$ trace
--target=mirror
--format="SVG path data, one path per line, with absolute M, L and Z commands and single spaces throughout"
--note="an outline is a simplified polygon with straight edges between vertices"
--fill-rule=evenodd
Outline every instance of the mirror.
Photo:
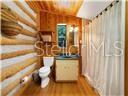
M 79 35 L 78 30 L 79 32 L 78 26 L 74 25 L 70 25 L 69 32 L 69 45 L 71 45 L 78 46 L 79 44 Z
M 77 25 L 73 25 L 61 24 L 57 24 L 57 36 L 58 34 L 57 38 L 58 36 L 57 42 L 58 40 L 58 46 L 61 47 L 67 47 L 67 44 L 69 46 L 73 45 L 77 47 L 79 46 L 79 29 Z

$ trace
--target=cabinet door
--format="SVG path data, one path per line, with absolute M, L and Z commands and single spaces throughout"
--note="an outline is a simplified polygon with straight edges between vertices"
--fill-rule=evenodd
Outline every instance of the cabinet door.
M 78 60 L 56 60 L 56 80 L 64 81 L 67 80 L 65 81 L 71 80 L 69 81 L 76 80 L 78 79 Z

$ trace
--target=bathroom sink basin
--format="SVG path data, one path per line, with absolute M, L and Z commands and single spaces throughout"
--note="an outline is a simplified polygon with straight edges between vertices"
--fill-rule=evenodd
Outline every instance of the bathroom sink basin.
M 66 58 L 71 58 L 73 57 L 68 55 L 64 55 L 59 57 Z
M 66 55 L 64 54 L 62 55 L 63 54 L 56 56 L 56 59 L 75 59 L 79 58 L 79 55 L 75 54 L 76 55 Z

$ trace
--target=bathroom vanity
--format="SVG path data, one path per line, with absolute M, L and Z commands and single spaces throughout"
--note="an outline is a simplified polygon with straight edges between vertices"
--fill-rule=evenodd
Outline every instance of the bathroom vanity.
M 57 57 L 55 63 L 56 63 L 55 66 L 55 71 L 56 79 L 55 77 L 56 81 L 57 82 L 68 82 L 77 81 L 78 80 L 79 66 L 79 58 L 67 58 Z

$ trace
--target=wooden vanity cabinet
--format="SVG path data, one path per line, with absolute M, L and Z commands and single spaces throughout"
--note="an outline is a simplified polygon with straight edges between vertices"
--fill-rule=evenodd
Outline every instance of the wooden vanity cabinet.
M 79 60 L 56 60 L 56 67 L 55 65 L 56 71 L 56 81 L 59 82 L 66 82 L 77 81 L 78 79 L 78 73 L 79 65 L 78 67 L 79 63 Z

